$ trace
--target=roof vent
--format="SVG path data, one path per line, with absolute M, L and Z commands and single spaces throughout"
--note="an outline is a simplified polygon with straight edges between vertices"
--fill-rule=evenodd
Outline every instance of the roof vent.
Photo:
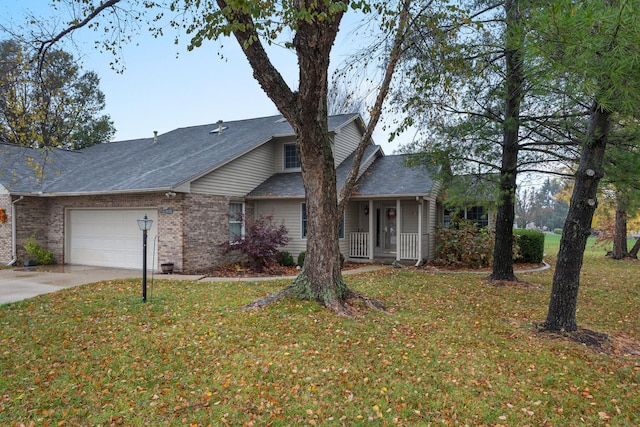
M 229 127 L 223 126 L 224 122 L 221 120 L 220 120 L 217 122 L 218 128 L 210 131 L 209 133 L 212 134 L 216 133 L 220 134 Z
M 155 131 L 153 131 L 154 135 L 153 140 L 154 144 L 157 143 L 158 139 L 158 131 L 153 130 Z

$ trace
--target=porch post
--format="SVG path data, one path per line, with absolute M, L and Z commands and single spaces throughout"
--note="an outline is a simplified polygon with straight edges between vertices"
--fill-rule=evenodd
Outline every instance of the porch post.
M 402 220 L 401 203 L 400 199 L 396 199 L 396 228 L 397 226 L 396 235 L 396 260 L 399 261 L 401 260 L 401 240 L 400 235 L 402 228 Z
M 374 244 L 374 231 L 375 233 L 374 224 L 375 215 L 374 211 L 373 200 L 370 198 L 368 202 L 369 206 L 368 225 L 369 233 L 368 240 L 369 238 L 368 245 L 368 254 L 369 260 L 374 260 L 374 253 L 375 249 Z

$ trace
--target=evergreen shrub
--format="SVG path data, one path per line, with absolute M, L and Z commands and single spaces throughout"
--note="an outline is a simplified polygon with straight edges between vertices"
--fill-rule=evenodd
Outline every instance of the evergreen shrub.
M 518 263 L 540 263 L 543 261 L 544 253 L 544 233 L 534 230 L 516 229 L 518 230 L 514 230 L 514 235 L 520 248 L 519 255 L 514 261 Z
M 299 253 L 297 259 L 297 265 L 303 268 L 306 255 L 306 251 L 303 251 Z
M 280 251 L 277 257 L 277 260 L 280 265 L 287 267 L 291 267 L 295 266 L 295 263 L 292 255 L 287 251 Z

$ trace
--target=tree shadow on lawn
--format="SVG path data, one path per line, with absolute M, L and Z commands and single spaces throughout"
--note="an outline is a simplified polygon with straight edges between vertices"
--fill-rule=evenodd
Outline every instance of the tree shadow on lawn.
M 590 350 L 596 353 L 603 354 L 613 357 L 625 357 L 640 361 L 640 343 L 630 338 L 622 336 L 616 336 L 580 327 L 575 331 L 571 332 L 561 331 L 552 331 L 546 330 L 542 324 L 533 324 L 533 332 L 538 335 L 550 339 L 559 339 L 584 345 Z

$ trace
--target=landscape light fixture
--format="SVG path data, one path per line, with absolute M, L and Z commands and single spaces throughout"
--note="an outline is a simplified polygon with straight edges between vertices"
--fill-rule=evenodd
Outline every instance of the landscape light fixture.
M 143 233 L 143 263 L 142 270 L 143 268 L 142 289 L 142 302 L 145 303 L 147 298 L 146 299 L 147 291 L 146 287 L 147 265 L 147 234 L 151 227 L 154 220 L 148 219 L 146 213 L 143 219 L 138 219 L 137 222 L 140 229 Z

